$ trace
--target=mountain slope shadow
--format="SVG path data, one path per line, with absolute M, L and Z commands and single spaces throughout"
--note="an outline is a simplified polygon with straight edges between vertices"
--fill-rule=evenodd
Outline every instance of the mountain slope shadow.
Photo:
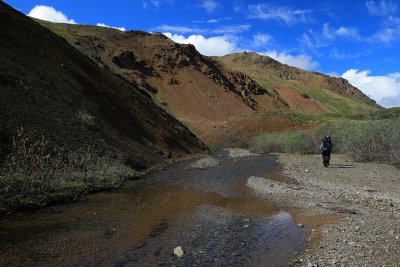
M 24 15 L 13 9 L 4 2 L 0 2 L 0 92 L 0 152 L 4 158 L 10 148 L 13 137 L 17 135 L 17 130 L 23 128 L 33 142 L 42 138 L 49 140 L 52 146 L 60 146 L 70 150 L 76 150 L 86 146 L 98 154 L 106 154 L 112 157 L 129 162 L 139 168 L 146 168 L 156 163 L 202 151 L 206 148 L 186 127 L 153 103 L 138 87 L 104 69 L 99 68 L 95 63 L 70 45 L 63 39 Z

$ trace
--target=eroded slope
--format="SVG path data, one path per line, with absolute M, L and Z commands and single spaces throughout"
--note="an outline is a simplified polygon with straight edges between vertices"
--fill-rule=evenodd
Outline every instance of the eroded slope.
M 22 128 L 31 142 L 42 139 L 48 140 L 53 144 L 71 150 L 87 147 L 99 154 L 106 154 L 129 163 L 136 168 L 146 168 L 155 163 L 203 150 L 204 146 L 187 128 L 154 104 L 149 95 L 143 90 L 106 70 L 100 68 L 91 60 L 70 45 L 66 41 L 34 21 L 0 1 L 0 137 L 1 145 L 0 152 L 3 158 L 9 150 L 14 136 Z

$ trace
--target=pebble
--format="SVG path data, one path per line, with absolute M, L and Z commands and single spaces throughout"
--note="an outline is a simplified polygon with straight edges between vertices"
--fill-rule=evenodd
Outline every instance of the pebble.
M 181 258 L 184 254 L 183 250 L 181 246 L 178 246 L 174 248 L 174 254 L 179 258 Z

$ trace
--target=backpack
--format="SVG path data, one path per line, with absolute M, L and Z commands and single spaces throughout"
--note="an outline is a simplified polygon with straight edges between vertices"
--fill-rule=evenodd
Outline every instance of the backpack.
M 331 144 L 329 140 L 327 139 L 329 138 L 323 138 L 321 146 L 321 151 L 323 152 L 327 152 L 331 150 Z

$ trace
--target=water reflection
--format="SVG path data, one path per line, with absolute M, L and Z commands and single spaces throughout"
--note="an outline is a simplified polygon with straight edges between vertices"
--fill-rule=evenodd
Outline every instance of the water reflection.
M 275 169 L 275 160 L 267 156 L 255 156 L 238 159 L 230 158 L 223 151 L 216 155 L 221 164 L 206 170 L 188 168 L 193 161 L 182 162 L 174 165 L 161 172 L 149 176 L 146 180 L 133 182 L 123 189 L 89 196 L 86 200 L 73 204 L 48 208 L 29 214 L 22 214 L 0 223 L 0 265 L 51 265 L 66 266 L 77 265 L 137 266 L 174 265 L 183 266 L 206 265 L 249 266 L 266 265 L 285 266 L 290 257 L 303 250 L 306 230 L 297 228 L 293 222 L 289 213 L 277 209 L 275 205 L 266 202 L 249 193 L 244 186 L 248 177 L 266 175 Z M 185 255 L 179 259 L 173 255 L 173 248 L 181 245 Z

